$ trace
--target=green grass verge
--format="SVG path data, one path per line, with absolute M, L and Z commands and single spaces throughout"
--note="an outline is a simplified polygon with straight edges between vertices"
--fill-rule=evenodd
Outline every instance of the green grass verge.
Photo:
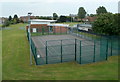
M 58 64 L 53 64 L 37 66 L 34 65 L 30 66 L 29 59 L 29 45 L 27 40 L 26 33 L 24 30 L 19 29 L 19 27 L 24 26 L 26 26 L 23 24 L 19 24 L 15 25 L 9 26 L 14 29 L 7 30 L 3 30 L 2 50 L 2 56 L 3 62 L 2 60 L 3 66 L 2 65 L 3 70 L 2 79 L 5 80 L 118 80 L 118 56 L 113 56 L 108 59 L 108 61 L 105 61 L 91 64 L 81 65 L 75 62 L 62 63 Z

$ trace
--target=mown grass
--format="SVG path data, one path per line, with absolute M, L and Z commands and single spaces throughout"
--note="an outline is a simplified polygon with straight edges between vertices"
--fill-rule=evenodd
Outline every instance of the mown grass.
M 2 77 L 3 75 L 2 79 L 5 80 L 118 80 L 118 56 L 113 56 L 108 59 L 108 61 L 105 61 L 91 64 L 81 65 L 75 62 L 61 63 L 57 64 L 53 64 L 37 66 L 34 65 L 30 66 L 29 57 L 29 45 L 27 39 L 25 30 L 19 29 L 19 27 L 26 26 L 23 24 L 19 24 L 10 26 L 12 29 L 7 30 L 3 30 L 3 34 L 2 47 L 2 57 L 3 61 L 2 62 L 3 66 L 2 67 L 3 70 Z

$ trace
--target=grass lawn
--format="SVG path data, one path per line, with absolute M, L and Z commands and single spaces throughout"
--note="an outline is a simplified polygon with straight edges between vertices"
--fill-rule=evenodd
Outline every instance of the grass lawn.
M 2 60 L 3 67 L 2 65 L 3 70 L 2 77 L 3 80 L 118 80 L 118 56 L 113 56 L 108 59 L 108 61 L 105 61 L 91 64 L 81 65 L 75 62 L 62 63 L 58 64 L 53 64 L 37 66 L 34 65 L 30 66 L 29 57 L 29 45 L 27 39 L 25 30 L 20 29 L 19 27 L 25 26 L 25 24 L 19 24 L 10 26 L 12 29 L 7 30 L 3 30 L 2 43 Z

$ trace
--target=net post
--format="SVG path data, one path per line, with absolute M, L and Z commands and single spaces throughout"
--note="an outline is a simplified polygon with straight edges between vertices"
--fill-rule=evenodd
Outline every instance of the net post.
M 95 62 L 95 55 L 96 43 L 94 39 L 94 51 L 93 62 Z
M 79 59 L 80 63 L 79 61 L 80 65 L 82 63 L 81 60 L 81 40 L 80 43 L 80 61 Z
M 61 41 L 61 64 L 62 62 L 62 39 Z
M 47 40 L 46 43 L 46 64 L 48 64 L 48 56 L 47 58 L 48 54 L 47 50 L 48 52 L 47 47 Z
M 77 47 L 76 49 L 77 45 L 76 47 L 76 40 L 78 39 L 75 39 L 75 62 L 76 60 L 76 53 L 77 49 L 76 51 Z
M 108 58 L 107 59 L 108 56 L 108 40 L 107 38 L 106 50 L 106 61 Z

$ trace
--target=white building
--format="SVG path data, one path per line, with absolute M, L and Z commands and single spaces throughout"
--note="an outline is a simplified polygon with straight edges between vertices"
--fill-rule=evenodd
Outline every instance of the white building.
M 30 19 L 30 24 L 50 24 L 52 22 L 56 22 L 56 20 L 49 20 L 37 19 L 32 19 L 31 21 Z

